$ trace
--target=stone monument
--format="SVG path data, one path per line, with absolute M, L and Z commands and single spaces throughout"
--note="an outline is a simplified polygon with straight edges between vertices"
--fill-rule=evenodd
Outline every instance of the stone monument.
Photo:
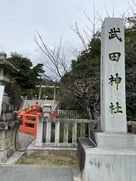
M 126 121 L 126 117 L 125 86 L 125 66 L 124 59 L 125 61 L 124 46 L 124 24 L 122 19 L 116 19 L 106 18 L 102 26 L 101 52 L 101 127 L 103 131 L 108 132 L 125 133 L 127 132 Z
M 136 135 L 130 134 L 127 133 L 126 110 L 125 82 L 125 64 L 124 41 L 124 24 L 123 19 L 119 18 L 105 18 L 102 26 L 101 47 L 101 132 L 94 133 L 95 142 L 97 146 L 92 148 L 91 148 L 81 141 L 80 146 L 85 159 L 84 160 L 84 164 L 82 167 L 82 180 L 85 181 L 135 181 L 136 177 L 136 171 L 135 173 L 136 163 Z

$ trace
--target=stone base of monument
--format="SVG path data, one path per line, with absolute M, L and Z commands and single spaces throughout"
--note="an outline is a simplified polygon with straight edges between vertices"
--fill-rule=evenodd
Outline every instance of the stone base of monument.
M 82 139 L 79 139 L 79 143 L 78 148 L 79 152 L 79 159 L 80 167 L 82 175 L 82 180 L 85 181 L 135 181 L 136 179 L 136 170 L 135 172 L 136 166 L 136 135 L 130 134 L 121 134 L 99 133 L 95 133 L 95 137 L 97 142 L 97 146 L 93 147 L 87 146 L 86 141 Z M 80 156 L 80 155 L 84 155 L 84 159 L 83 160 Z
M 93 134 L 95 134 L 95 141 L 98 147 L 104 147 L 119 148 L 136 148 L 136 136 L 135 134 L 121 133 L 117 133 L 101 132 L 97 132 Z

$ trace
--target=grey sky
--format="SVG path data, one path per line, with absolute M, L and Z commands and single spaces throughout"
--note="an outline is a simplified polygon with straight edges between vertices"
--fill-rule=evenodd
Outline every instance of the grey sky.
M 70 26 L 76 22 L 77 22 L 81 30 L 85 28 L 91 26 L 85 15 L 84 11 L 88 14 L 91 19 L 93 18 L 93 0 L 0 0 L 0 22 L 1 26 L 0 31 L 0 51 L 4 51 L 9 56 L 11 52 L 16 52 L 26 56 L 38 62 L 38 57 L 40 56 L 40 52 L 34 40 L 35 34 L 37 30 L 43 37 L 50 46 L 53 46 L 59 42 L 61 35 L 63 39 L 63 44 L 65 48 L 68 56 L 75 48 L 79 47 L 79 41 L 77 35 L 71 30 Z M 103 18 L 108 15 L 108 13 L 112 16 L 114 11 L 115 15 L 120 17 L 125 12 L 127 16 L 131 12 L 129 6 L 128 0 L 95 0 L 95 10 L 99 12 L 100 16 Z M 131 0 L 130 0 L 130 4 L 132 4 Z

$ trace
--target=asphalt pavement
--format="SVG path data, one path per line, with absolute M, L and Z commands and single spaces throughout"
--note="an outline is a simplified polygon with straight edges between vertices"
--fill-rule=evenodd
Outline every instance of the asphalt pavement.
M 8 166 L 0 166 L 0 181 L 73 181 L 73 176 L 72 169 L 70 168 L 51 168 L 36 166 L 19 166 L 12 165 Z
M 0 165 L 0 181 L 81 181 L 80 176 L 80 174 L 78 168 L 72 168 L 68 166 L 66 168 L 65 166 L 51 167 L 36 165 L 35 166 L 31 165 L 19 165 L 15 164 L 20 157 L 24 154 L 25 150 L 29 145 L 35 138 L 36 137 L 30 134 L 20 132 L 17 134 L 19 134 L 17 142 L 17 147 L 19 151 L 16 151 L 9 159 L 5 164 Z

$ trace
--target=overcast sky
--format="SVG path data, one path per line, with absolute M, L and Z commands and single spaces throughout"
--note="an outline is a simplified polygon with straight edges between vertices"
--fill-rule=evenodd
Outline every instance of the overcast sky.
M 38 60 L 41 55 L 39 50 L 34 40 L 35 35 L 37 30 L 41 34 L 43 38 L 50 47 L 52 47 L 56 44 L 57 45 L 61 36 L 63 40 L 63 46 L 65 47 L 66 55 L 70 57 L 70 53 L 76 48 L 80 47 L 80 42 L 76 34 L 72 31 L 70 27 L 76 22 L 77 22 L 81 30 L 88 28 L 92 28 L 84 12 L 86 12 L 90 19 L 93 19 L 93 0 L 0 0 L 0 51 L 4 51 L 9 56 L 11 52 L 16 52 L 32 59 L 33 62 L 38 62 Z M 103 18 L 109 15 L 120 17 L 123 13 L 127 16 L 131 13 L 130 6 L 127 0 L 94 0 L 95 4 L 95 11 L 99 17 Z M 132 1 L 136 0 L 129 0 L 131 5 L 133 6 Z

